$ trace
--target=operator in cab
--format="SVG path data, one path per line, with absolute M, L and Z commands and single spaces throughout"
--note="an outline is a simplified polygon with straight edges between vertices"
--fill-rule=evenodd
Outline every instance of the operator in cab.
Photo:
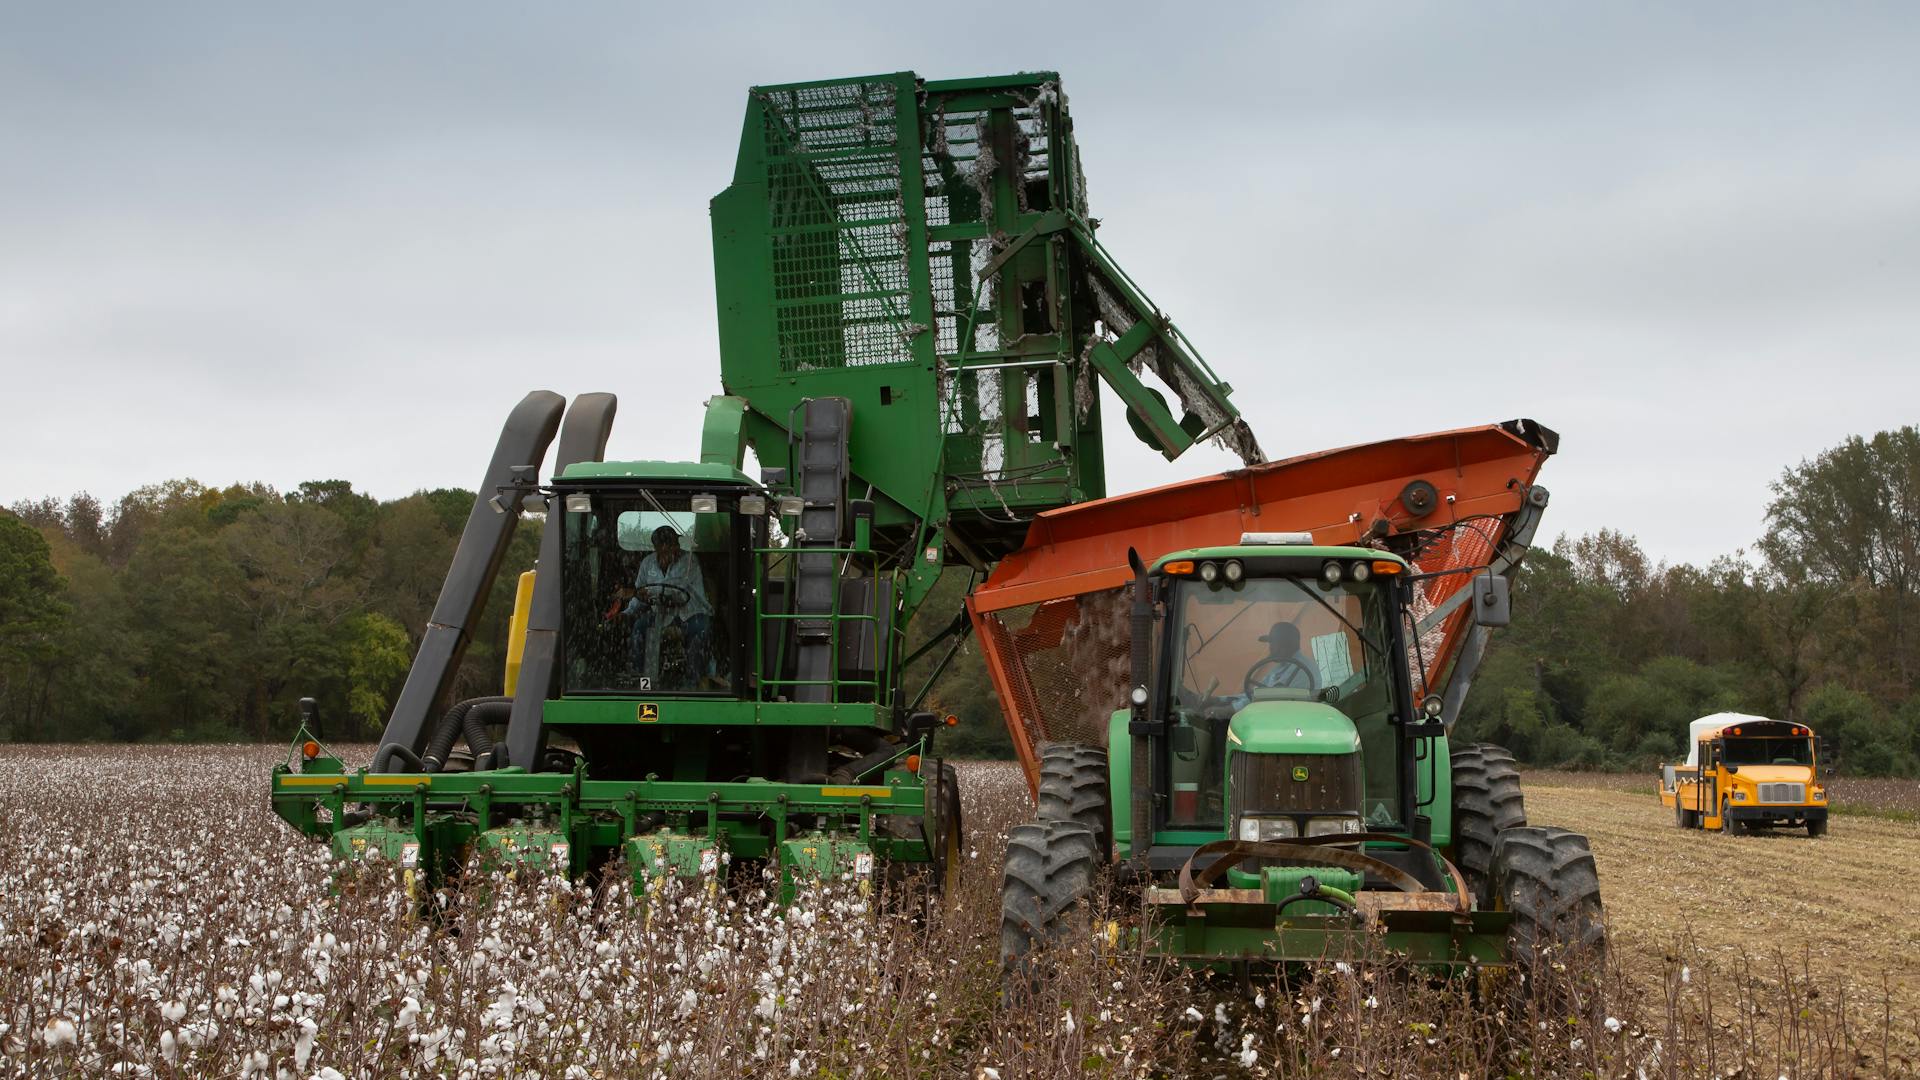
M 632 619 L 631 666 L 646 673 L 659 689 L 661 640 L 667 630 L 678 629 L 684 640 L 687 688 L 693 687 L 709 673 L 708 660 L 713 609 L 697 561 L 682 550 L 679 534 L 671 525 L 661 525 L 650 536 L 653 552 L 642 559 L 624 612 Z
M 1293 622 L 1281 621 L 1273 624 L 1269 632 L 1256 639 L 1268 646 L 1267 655 L 1256 662 L 1244 680 L 1248 688 L 1292 688 L 1315 692 L 1321 688 L 1313 661 L 1300 653 L 1301 631 Z

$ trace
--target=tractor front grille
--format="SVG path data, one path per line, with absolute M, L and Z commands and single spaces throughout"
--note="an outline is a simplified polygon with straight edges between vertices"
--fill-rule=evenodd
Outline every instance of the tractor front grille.
M 1359 755 L 1269 754 L 1242 752 L 1233 754 L 1229 777 L 1231 821 L 1246 813 L 1299 812 L 1357 812 L 1361 807 L 1362 779 Z
M 1758 783 L 1758 802 L 1762 804 L 1799 804 L 1805 802 L 1806 784 L 1797 782 Z

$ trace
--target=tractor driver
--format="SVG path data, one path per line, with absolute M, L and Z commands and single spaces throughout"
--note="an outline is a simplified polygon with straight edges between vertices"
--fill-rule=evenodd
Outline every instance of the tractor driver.
M 1299 628 L 1291 622 L 1274 622 L 1270 631 L 1256 639 L 1268 645 L 1268 653 L 1249 669 L 1246 680 L 1247 686 L 1255 688 L 1294 688 L 1316 693 L 1320 688 L 1314 662 L 1300 653 L 1301 635 Z
M 707 674 L 712 608 L 698 563 L 681 549 L 679 533 L 670 525 L 661 525 L 651 535 L 652 553 L 642 559 L 634 583 L 634 592 L 624 611 L 633 618 L 631 645 L 632 666 L 658 681 L 660 674 L 660 636 L 652 631 L 679 627 L 685 647 L 686 683 L 691 687 Z

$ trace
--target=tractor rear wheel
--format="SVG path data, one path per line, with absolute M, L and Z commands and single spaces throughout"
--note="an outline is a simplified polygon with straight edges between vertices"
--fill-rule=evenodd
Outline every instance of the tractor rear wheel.
M 1040 781 L 1036 816 L 1042 821 L 1073 821 L 1087 826 L 1093 834 L 1099 863 L 1103 865 L 1110 860 L 1112 851 L 1112 808 L 1108 756 L 1105 748 L 1060 742 L 1047 742 L 1040 745 Z
M 1001 929 L 1001 962 L 1005 973 L 1032 978 L 1027 959 L 1035 949 L 1056 944 L 1076 928 L 1085 927 L 1097 869 L 1096 840 L 1091 829 L 1076 821 L 1044 820 L 1015 826 L 1008 837 L 1003 878 Z
M 1492 908 L 1495 898 L 1492 869 L 1498 838 L 1510 829 L 1526 827 L 1527 822 L 1518 771 L 1511 753 L 1501 747 L 1485 743 L 1464 745 L 1451 751 L 1453 803 L 1453 857 L 1479 907 Z
M 1550 947 L 1599 955 L 1606 949 L 1606 931 L 1596 865 L 1586 836 L 1563 829 L 1548 827 L 1522 827 L 1503 831 L 1496 846 L 1493 869 L 1494 886 L 1499 903 L 1513 915 L 1508 934 L 1515 961 L 1524 965 L 1536 951 Z

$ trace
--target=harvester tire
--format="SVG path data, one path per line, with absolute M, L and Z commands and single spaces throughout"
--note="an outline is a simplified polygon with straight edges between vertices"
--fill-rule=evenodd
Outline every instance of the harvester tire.
M 1033 950 L 1058 944 L 1076 928 L 1085 926 L 1097 871 L 1096 841 L 1091 828 L 1074 821 L 1045 820 L 1016 826 L 1008 836 L 1003 877 L 1001 929 L 1001 958 L 1003 970 L 1015 983 L 1032 979 L 1028 961 Z
M 952 894 L 957 888 L 961 869 L 964 840 L 958 773 L 951 764 L 940 762 L 937 784 L 930 784 L 928 792 L 930 821 L 929 838 L 934 871 L 933 884 L 935 890 L 943 894 Z
M 1520 827 L 1501 833 L 1494 855 L 1494 885 L 1499 905 L 1514 916 L 1507 934 L 1513 961 L 1525 967 L 1540 950 L 1551 948 L 1558 953 L 1575 952 L 1598 958 L 1606 949 L 1606 932 L 1597 869 L 1586 835 L 1551 827 Z
M 1073 821 L 1087 826 L 1093 833 L 1098 864 L 1104 865 L 1110 860 L 1112 851 L 1112 807 L 1108 753 L 1102 748 L 1079 744 L 1049 742 L 1040 744 L 1040 779 L 1036 816 L 1042 821 Z
M 1526 827 L 1527 821 L 1517 765 L 1509 751 L 1496 745 L 1481 743 L 1456 747 L 1451 754 L 1453 805 L 1453 859 L 1480 908 L 1492 908 L 1495 898 L 1493 879 L 1494 855 L 1500 836 L 1510 829 Z

